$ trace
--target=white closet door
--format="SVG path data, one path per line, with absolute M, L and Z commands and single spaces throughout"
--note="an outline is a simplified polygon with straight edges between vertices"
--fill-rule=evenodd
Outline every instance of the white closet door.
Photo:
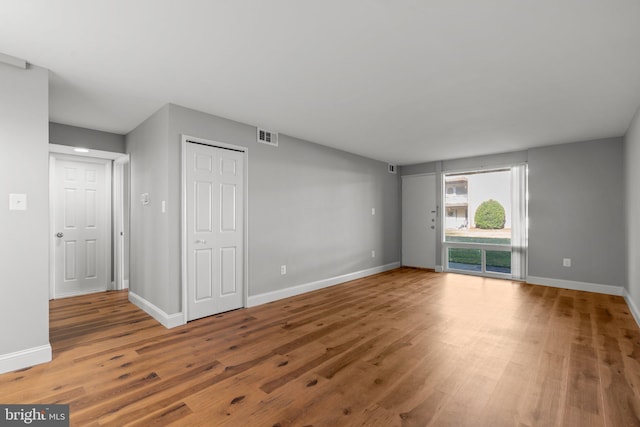
M 186 163 L 187 191 L 187 277 L 188 321 L 242 307 L 244 302 L 244 231 L 243 227 L 244 197 L 244 158 L 241 152 L 188 142 Z

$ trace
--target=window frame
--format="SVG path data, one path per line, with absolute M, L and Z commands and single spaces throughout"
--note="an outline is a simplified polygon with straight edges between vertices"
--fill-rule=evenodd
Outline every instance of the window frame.
M 513 260 L 510 264 L 510 273 L 504 273 L 492 271 L 487 271 L 486 264 L 486 251 L 503 251 L 511 253 L 513 258 L 514 254 L 522 250 L 522 248 L 517 248 L 514 239 L 513 225 L 509 244 L 479 243 L 451 242 L 446 240 L 446 221 L 441 221 L 441 239 L 443 272 L 448 272 L 482 276 L 504 279 L 523 280 L 524 279 L 514 279 Z M 474 174 L 496 172 L 509 170 L 513 173 L 514 168 L 523 166 L 525 175 L 524 188 L 518 190 L 523 192 L 520 197 L 524 198 L 525 209 L 524 218 L 524 223 L 520 225 L 524 230 L 525 236 L 524 259 L 525 268 L 524 275 L 526 278 L 526 266 L 528 263 L 528 256 L 526 248 L 528 221 L 528 186 L 527 182 L 528 168 L 526 163 L 520 163 L 507 166 L 499 166 L 483 169 L 472 169 L 441 171 L 442 197 L 440 201 L 443 207 L 443 211 L 447 213 L 446 198 L 446 180 L 447 176 L 455 175 Z M 481 267 L 480 271 L 451 268 L 449 265 L 449 248 L 472 249 L 476 249 L 480 250 L 481 256 Z M 516 220 L 512 207 L 510 214 L 512 222 Z M 511 191 L 513 195 L 513 189 Z

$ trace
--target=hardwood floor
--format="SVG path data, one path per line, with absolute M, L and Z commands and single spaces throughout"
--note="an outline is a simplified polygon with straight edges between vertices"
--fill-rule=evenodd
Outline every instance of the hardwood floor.
M 622 298 L 477 277 L 429 272 L 403 268 L 281 301 L 199 320 L 169 331 L 127 301 L 127 292 L 115 292 L 51 301 L 50 326 L 54 360 L 48 364 L 0 375 L 0 403 L 70 403 L 72 425 L 98 425 L 317 426 L 640 426 L 640 331 Z

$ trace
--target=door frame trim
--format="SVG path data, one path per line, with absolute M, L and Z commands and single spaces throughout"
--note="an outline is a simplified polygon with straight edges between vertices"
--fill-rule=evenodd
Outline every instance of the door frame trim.
M 244 195 L 243 224 L 244 230 L 243 247 L 243 307 L 248 307 L 249 271 L 249 255 L 248 248 L 249 236 L 248 217 L 249 208 L 248 185 L 248 149 L 247 147 L 181 134 L 181 247 L 181 254 L 182 310 L 184 325 L 188 322 L 188 288 L 187 234 L 187 169 L 186 159 L 187 145 L 189 142 L 242 152 L 244 165 L 243 187 Z
M 439 220 L 440 213 L 440 209 L 438 201 L 438 191 L 437 193 L 438 176 L 436 172 L 426 172 L 428 173 L 423 173 L 404 175 L 401 176 L 401 186 L 400 191 L 402 196 L 401 199 L 401 204 L 404 203 L 403 198 L 404 185 L 405 179 L 428 177 L 435 177 L 434 199 L 436 212 L 435 210 L 436 227 L 434 230 L 436 231 L 434 253 L 434 270 L 438 270 L 437 254 L 438 252 L 438 234 L 437 232 L 438 228 L 437 224 Z M 400 263 L 404 266 L 403 256 L 404 254 L 404 242 L 401 245 L 401 258 Z M 401 236 L 404 232 L 403 230 L 405 225 L 402 212 L 401 217 Z M 417 267 L 421 269 L 426 267 Z M 430 266 L 425 268 L 431 268 Z
M 113 189 L 112 220 L 113 258 L 114 262 L 113 269 L 113 290 L 123 290 L 129 288 L 128 279 L 125 279 L 125 265 L 129 262 L 125 257 L 124 243 L 125 235 L 125 219 L 129 214 L 129 210 L 125 211 L 124 187 L 127 183 L 124 180 L 124 168 L 129 165 L 130 161 L 129 153 L 113 160 L 113 181 L 112 185 Z
M 56 273 L 55 256 L 55 240 L 54 236 L 55 226 L 55 208 L 56 160 L 66 160 L 97 163 L 105 165 L 105 202 L 106 222 L 108 230 L 105 230 L 104 236 L 105 242 L 105 269 L 107 285 L 107 290 L 111 289 L 112 255 L 112 246 L 111 242 L 112 234 L 112 227 L 111 223 L 112 217 L 112 164 L 111 159 L 95 156 L 80 156 L 68 154 L 64 152 L 55 151 L 55 147 L 50 147 L 49 160 L 49 260 L 50 267 L 49 270 L 49 299 L 55 299 L 55 277 Z M 66 295 L 63 297 L 77 296 L 75 295 Z
M 111 160 L 118 162 L 129 162 L 130 158 L 129 154 L 124 153 L 90 149 L 88 153 L 84 153 L 80 156 L 74 149 L 79 147 L 49 143 L 49 155 L 55 154 L 60 155 L 66 154 L 76 157 L 93 158 Z M 53 221 L 53 192 L 55 177 L 55 162 L 50 159 L 49 166 L 49 220 L 50 234 L 55 228 Z M 55 245 L 50 241 L 49 260 L 50 269 L 49 284 L 50 299 L 52 299 L 54 294 L 53 292 L 55 280 L 55 272 L 53 267 L 55 262 Z M 115 201 L 109 200 L 109 205 L 115 210 L 124 214 L 124 205 L 118 205 Z M 108 279 L 108 286 L 111 287 L 111 281 Z M 111 173 L 118 173 L 114 169 Z M 118 261 L 113 253 L 114 260 Z M 114 179 L 110 175 L 109 180 Z

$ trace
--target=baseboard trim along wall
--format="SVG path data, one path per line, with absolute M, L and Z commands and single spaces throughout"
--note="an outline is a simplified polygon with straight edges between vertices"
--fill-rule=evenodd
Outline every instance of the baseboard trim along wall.
M 436 265 L 435 268 L 435 272 L 442 273 L 444 270 L 442 265 Z
M 526 282 L 530 284 L 544 285 L 552 287 L 569 289 L 574 290 L 621 296 L 623 295 L 624 288 L 620 286 L 616 286 L 583 282 L 566 280 L 532 276 L 527 276 Z
M 48 343 L 47 345 L 31 348 L 8 354 L 0 355 L 0 374 L 17 370 L 52 361 L 52 348 Z
M 359 271 L 317 281 L 299 285 L 248 297 L 247 302 L 247 307 L 251 307 L 306 293 L 312 291 L 321 289 L 336 285 L 361 278 L 387 271 L 400 267 L 400 261 Z
M 170 329 L 185 324 L 183 313 L 178 313 L 169 315 L 159 308 L 150 302 L 134 293 L 129 290 L 129 301 L 148 314 L 168 329 Z
M 640 311 L 633 301 L 630 297 L 625 288 L 624 291 L 624 298 L 629 308 L 631 313 L 639 327 L 640 327 Z

